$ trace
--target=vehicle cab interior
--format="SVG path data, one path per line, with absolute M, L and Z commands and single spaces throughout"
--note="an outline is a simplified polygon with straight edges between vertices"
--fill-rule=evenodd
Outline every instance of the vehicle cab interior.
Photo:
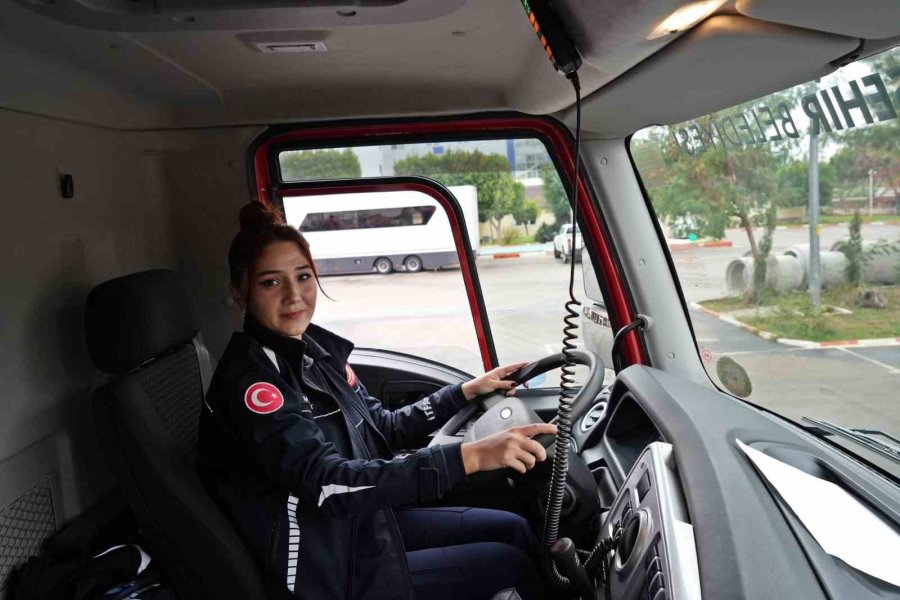
M 254 201 L 276 208 L 309 239 L 322 290 L 314 321 L 353 341 L 351 367 L 370 394 L 394 410 L 503 364 L 522 361 L 516 395 L 488 394 L 470 402 L 428 437 L 427 446 L 477 441 L 511 426 L 553 422 L 559 433 L 542 441 L 549 458 L 524 475 L 506 469 L 473 475 L 441 503 L 502 508 L 525 517 L 540 543 L 540 572 L 554 598 L 632 600 L 900 598 L 900 318 L 888 311 L 870 319 L 873 341 L 844 345 L 774 336 L 700 304 L 726 294 L 725 265 L 791 235 L 829 237 L 843 226 L 766 226 L 766 211 L 790 191 L 776 175 L 799 162 L 801 205 L 827 180 L 829 210 L 854 196 L 839 169 L 859 174 L 863 211 L 898 202 L 900 159 L 900 5 L 894 0 L 442 0 L 1 0 L 0 5 L 0 105 L 3 266 L 0 449 L 0 599 L 75 598 L 73 583 L 106 549 L 135 543 L 173 599 L 305 597 L 301 580 L 291 589 L 271 585 L 235 527 L 196 476 L 198 424 L 212 375 L 243 315 L 229 292 L 228 251 L 241 205 Z M 886 215 L 877 241 L 869 264 L 900 253 L 898 225 Z M 673 241 L 672 224 L 712 223 L 723 235 Z M 889 301 L 900 282 L 889 269 L 884 289 Z M 822 241 L 823 281 L 831 258 Z

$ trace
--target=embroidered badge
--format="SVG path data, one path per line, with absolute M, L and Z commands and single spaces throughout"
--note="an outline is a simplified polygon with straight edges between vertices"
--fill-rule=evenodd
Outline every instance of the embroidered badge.
M 276 386 L 266 382 L 258 382 L 253 384 L 246 390 L 244 400 L 248 409 L 257 414 L 269 414 L 275 412 L 283 406 L 284 402 L 283 396 Z

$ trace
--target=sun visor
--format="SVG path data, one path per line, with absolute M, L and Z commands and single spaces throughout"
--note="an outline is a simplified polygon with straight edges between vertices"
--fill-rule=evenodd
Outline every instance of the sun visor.
M 721 15 L 709 18 L 659 52 L 605 86 L 584 100 L 582 107 L 583 129 L 596 137 L 613 138 L 626 136 L 648 125 L 678 123 L 811 80 L 835 70 L 830 63 L 852 52 L 860 44 L 858 39 L 758 21 L 735 15 Z M 563 119 L 571 126 L 575 120 L 574 109 L 569 109 Z
M 855 0 L 851 3 L 844 0 L 737 0 L 736 9 L 743 15 L 756 19 L 819 31 L 829 32 L 847 36 L 868 39 L 882 39 L 900 35 L 900 3 L 896 0 Z
M 261 30 L 330 28 L 365 25 L 402 24 L 431 20 L 451 13 L 464 6 L 466 0 L 444 0 L 437 2 L 424 0 L 13 0 L 22 6 L 55 20 L 91 29 L 128 32 L 236 30 L 240 31 Z

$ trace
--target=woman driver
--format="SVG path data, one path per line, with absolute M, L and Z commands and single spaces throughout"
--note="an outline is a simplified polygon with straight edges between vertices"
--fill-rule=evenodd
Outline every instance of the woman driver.
M 461 385 L 450 385 L 411 405 L 391 412 L 368 394 L 347 363 L 352 343 L 311 323 L 316 305 L 318 279 L 306 240 L 278 214 L 252 202 L 240 210 L 241 227 L 228 252 L 233 297 L 245 311 L 244 331 L 234 333 L 213 377 L 201 423 L 198 465 L 206 487 L 234 522 L 274 587 L 287 588 L 293 597 L 316 600 L 337 599 L 489 599 L 502 590 L 514 588 L 524 600 L 543 597 L 543 584 L 532 556 L 537 545 L 524 519 L 509 512 L 474 508 L 402 508 L 439 498 L 471 473 L 510 467 L 522 473 L 546 458 L 545 449 L 530 436 L 555 432 L 555 425 L 539 424 L 512 428 L 476 442 L 423 448 L 405 456 L 395 456 L 392 449 L 419 447 L 470 399 L 495 390 L 514 390 L 514 384 L 503 379 L 522 364 L 502 366 Z

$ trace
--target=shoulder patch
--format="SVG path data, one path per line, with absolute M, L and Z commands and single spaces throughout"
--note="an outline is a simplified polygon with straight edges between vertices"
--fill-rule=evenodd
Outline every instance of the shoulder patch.
M 352 388 L 356 388 L 358 384 L 358 379 L 355 373 L 348 362 L 345 366 L 345 371 L 347 380 L 349 384 Z
M 259 414 L 270 414 L 280 409 L 284 403 L 284 397 L 278 388 L 273 384 L 266 382 L 257 382 L 248 387 L 245 393 L 244 400 L 245 404 L 250 411 Z

